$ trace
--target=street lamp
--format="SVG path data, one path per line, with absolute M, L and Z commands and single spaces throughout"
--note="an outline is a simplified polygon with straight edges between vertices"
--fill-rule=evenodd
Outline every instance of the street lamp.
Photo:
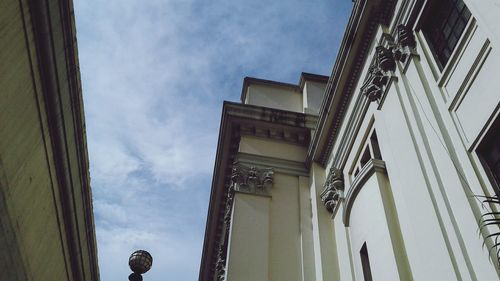
M 129 262 L 129 267 L 134 272 L 128 276 L 130 277 L 128 277 L 130 281 L 142 281 L 143 279 L 141 274 L 145 273 L 146 272 L 150 269 L 152 265 L 153 259 L 150 253 L 144 250 L 138 250 L 134 252 L 130 255 Z

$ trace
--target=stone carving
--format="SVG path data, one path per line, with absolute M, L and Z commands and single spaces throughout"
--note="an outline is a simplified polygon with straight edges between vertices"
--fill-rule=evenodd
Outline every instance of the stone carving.
M 416 43 L 415 37 L 413 31 L 405 25 L 401 24 L 397 26 L 397 38 L 394 50 L 393 51 L 395 59 L 405 63 L 411 54 L 415 53 Z
M 337 205 L 341 197 L 341 193 L 344 189 L 344 181 L 342 171 L 336 168 L 331 168 L 329 174 L 325 183 L 325 187 L 323 191 L 320 196 L 323 203 L 328 211 L 328 212 L 332 213 Z
M 233 166 L 231 180 L 231 188 L 235 191 L 257 194 L 268 194 L 268 189 L 273 185 L 273 179 L 274 171 L 272 168 L 260 169 L 254 166 L 249 167 L 239 164 L 234 164 Z
M 380 68 L 376 65 L 371 65 L 368 71 L 367 77 L 361 88 L 361 91 L 363 95 L 367 96 L 370 102 L 378 100 L 382 95 L 384 91 L 388 81 L 389 77 L 384 74 Z
M 224 281 L 225 277 L 225 263 L 226 265 L 224 250 L 223 243 L 219 244 L 217 255 L 217 261 L 215 266 L 216 268 L 215 272 L 217 281 Z
M 270 121 L 273 122 L 280 122 L 285 119 L 285 115 L 282 111 L 276 110 L 272 110 L 270 116 Z
M 274 172 L 272 168 L 262 169 L 252 166 L 248 167 L 242 164 L 234 163 L 232 169 L 231 178 L 231 182 L 230 186 L 226 186 L 228 190 L 227 196 L 225 204 L 224 216 L 222 233 L 217 250 L 217 260 L 215 266 L 215 281 L 224 281 L 225 277 L 227 247 L 226 242 L 230 231 L 232 206 L 234 198 L 234 191 L 267 195 L 268 193 L 268 188 L 272 187 Z
M 377 46 L 376 49 L 376 63 L 379 68 L 384 72 L 395 71 L 396 65 L 393 55 L 392 48 L 387 48 L 383 46 Z
M 370 102 L 379 100 L 384 92 L 389 80 L 391 73 L 395 71 L 396 65 L 394 58 L 392 47 L 391 48 L 387 48 L 383 46 L 376 46 L 376 57 L 374 63 L 370 67 L 366 78 L 361 88 L 362 94 L 368 97 Z
M 414 34 L 412 30 L 403 24 L 397 26 L 397 38 L 396 42 L 388 35 L 385 37 L 388 47 L 380 46 L 382 45 L 376 47 L 376 59 L 370 67 L 366 78 L 361 88 L 362 93 L 367 96 L 370 102 L 380 100 L 391 77 L 396 68 L 396 60 L 404 63 L 407 61 L 411 54 L 415 54 L 416 42 Z

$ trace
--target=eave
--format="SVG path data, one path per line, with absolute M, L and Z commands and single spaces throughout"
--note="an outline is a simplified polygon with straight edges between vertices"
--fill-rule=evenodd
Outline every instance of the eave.
M 308 155 L 306 161 L 306 166 L 310 166 L 313 161 L 325 166 L 332 149 L 337 136 L 338 130 L 343 120 L 347 106 L 355 89 L 363 66 L 366 60 L 368 48 L 374 37 L 375 33 L 375 29 L 379 23 L 388 25 L 396 3 L 398 1 L 392 0 L 359 0 L 355 2 L 354 7 L 348 22 L 335 64 L 325 90 L 325 96 L 322 103 L 318 123 L 310 145 L 308 149 Z
M 97 253 L 97 248 L 92 203 L 92 197 L 90 185 L 89 162 L 86 139 L 86 132 L 76 36 L 76 30 L 73 4 L 71 0 L 41 1 L 32 0 L 21 4 L 22 10 L 29 14 L 32 24 L 26 24 L 26 28 L 31 26 L 35 41 L 28 46 L 34 50 L 33 58 L 36 62 L 38 72 L 31 74 L 40 76 L 41 84 L 41 96 L 45 109 L 54 163 L 61 208 L 60 213 L 60 222 L 64 230 L 59 238 L 65 242 L 68 249 L 66 255 L 70 276 L 75 280 L 100 280 Z

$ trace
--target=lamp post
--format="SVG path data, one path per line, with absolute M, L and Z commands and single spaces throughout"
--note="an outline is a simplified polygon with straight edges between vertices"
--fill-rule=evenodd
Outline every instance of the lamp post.
M 133 273 L 129 275 L 128 279 L 131 281 L 142 281 L 143 279 L 141 274 L 145 273 L 146 272 L 150 269 L 152 265 L 153 259 L 150 253 L 144 250 L 138 250 L 134 252 L 133 252 L 129 258 L 129 266 Z

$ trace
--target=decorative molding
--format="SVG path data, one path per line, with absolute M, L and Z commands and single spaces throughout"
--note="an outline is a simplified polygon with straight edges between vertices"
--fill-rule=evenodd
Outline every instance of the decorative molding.
M 385 73 L 394 72 L 396 68 L 396 65 L 394 56 L 392 51 L 392 47 L 388 48 L 380 45 L 376 47 L 376 58 L 377 66 Z
M 333 213 L 337 206 L 341 198 L 342 194 L 344 190 L 344 180 L 342 171 L 340 169 L 332 167 L 325 183 L 324 191 L 320 195 L 321 200 L 325 206 L 328 212 Z
M 224 105 L 226 106 L 227 114 L 236 117 L 246 118 L 255 121 L 264 121 L 272 124 L 273 123 L 279 125 L 285 125 L 302 128 L 315 129 L 318 117 L 316 116 L 302 113 L 259 106 L 246 104 L 242 104 L 224 101 Z
M 352 183 L 345 198 L 345 206 L 343 216 L 343 221 L 345 226 L 348 227 L 349 225 L 349 220 L 352 207 L 357 196 L 367 181 L 375 172 L 386 173 L 386 168 L 384 160 L 374 159 L 370 159 L 363 167 Z
M 273 185 L 274 169 L 272 168 L 266 168 L 262 169 L 254 166 L 246 166 L 239 163 L 233 164 L 231 179 L 231 190 L 239 192 L 261 195 L 269 195 L 269 188 Z
M 378 109 L 380 110 L 387 90 L 393 79 L 397 79 L 394 73 L 396 69 L 396 61 L 400 61 L 404 66 L 405 70 L 409 60 L 412 55 L 417 55 L 416 50 L 416 42 L 414 32 L 405 25 L 401 24 L 397 26 L 397 39 L 395 40 L 388 34 L 384 34 L 382 37 L 381 44 L 377 46 L 375 51 L 376 55 L 374 60 L 368 71 L 367 77 L 366 77 L 361 89 L 362 94 L 368 97 L 371 102 L 376 101 L 379 105 Z
M 384 74 L 380 68 L 376 65 L 373 65 L 369 68 L 367 76 L 361 88 L 361 93 L 366 96 L 369 100 L 371 102 L 380 100 L 381 97 L 389 80 L 387 75 Z
M 227 197 L 225 201 L 222 232 L 217 243 L 216 258 L 214 270 L 215 278 L 216 281 L 224 281 L 225 279 L 228 246 L 227 242 L 229 238 L 230 228 L 232 220 L 232 210 L 235 192 L 239 192 L 260 195 L 269 195 L 268 189 L 272 186 L 273 182 L 274 171 L 273 168 L 258 168 L 254 166 L 247 166 L 240 163 L 232 163 L 231 184 L 228 188 Z
M 376 27 L 380 24 L 387 26 L 390 24 L 397 1 L 393 0 L 383 1 L 372 1 L 360 0 L 356 1 L 344 35 L 338 55 L 325 91 L 326 94 L 321 109 L 318 124 L 318 130 L 315 131 L 312 142 L 308 150 L 308 156 L 306 160 L 306 166 L 310 166 L 313 161 L 316 161 L 324 167 L 333 149 L 333 146 L 338 134 L 340 125 L 345 116 L 349 102 L 355 91 L 362 69 L 365 64 L 369 48 L 374 39 Z M 355 40 L 357 36 L 362 36 L 359 40 Z M 343 83 L 341 77 L 347 77 Z
M 395 47 L 393 50 L 394 58 L 405 65 L 411 55 L 416 55 L 416 41 L 414 32 L 406 25 L 401 24 L 397 26 L 397 37 Z
M 226 256 L 224 248 L 228 249 L 221 243 L 219 243 L 219 245 L 217 253 L 217 260 L 215 268 L 216 280 L 217 281 L 223 281 L 225 280 L 226 262 Z
M 305 167 L 303 162 L 299 162 L 290 160 L 281 159 L 277 158 L 238 152 L 235 158 L 235 161 L 241 164 L 249 166 L 253 165 L 258 168 L 273 167 L 274 172 L 290 175 L 297 176 L 302 176 L 309 177 L 309 170 Z
M 361 88 L 361 93 L 366 96 L 372 102 L 376 100 L 379 104 L 382 97 L 386 90 L 390 80 L 394 75 L 394 73 L 396 66 L 395 60 L 393 55 L 392 48 L 387 48 L 380 45 L 376 47 L 376 57 L 374 61 L 370 67 L 368 71 L 367 76 Z

